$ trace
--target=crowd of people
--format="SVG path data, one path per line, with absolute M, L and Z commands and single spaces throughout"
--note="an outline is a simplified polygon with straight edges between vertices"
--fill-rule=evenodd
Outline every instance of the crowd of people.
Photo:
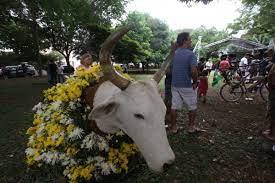
M 195 121 L 196 115 L 198 99 L 202 98 L 202 102 L 206 104 L 206 99 L 208 87 L 208 77 L 212 70 L 218 70 L 222 76 L 226 77 L 228 71 L 235 66 L 239 67 L 242 75 L 248 74 L 252 77 L 258 75 L 267 75 L 269 94 L 269 106 L 268 104 L 269 118 L 271 124 L 269 128 L 262 133 L 268 138 L 275 141 L 275 61 L 274 50 L 268 50 L 263 54 L 253 55 L 246 53 L 238 62 L 236 56 L 222 54 L 219 62 L 214 63 L 210 60 L 205 61 L 204 59 L 200 59 L 200 63 L 197 63 L 197 59 L 195 55 L 191 50 L 191 45 L 192 41 L 189 33 L 183 32 L 178 35 L 176 43 L 176 48 L 170 67 L 167 71 L 165 81 L 165 103 L 167 108 L 166 121 L 168 126 L 168 130 L 174 133 L 177 133 L 179 128 L 176 121 L 177 113 L 183 106 L 185 104 L 188 109 L 188 118 L 187 131 L 190 133 L 205 131 L 205 130 L 199 127 L 199 123 Z
M 49 84 L 54 85 L 58 83 L 63 83 L 65 80 L 65 76 L 67 73 L 70 74 L 74 73 L 75 70 L 74 69 L 72 66 L 68 66 L 68 68 L 65 73 L 65 69 L 61 62 L 58 62 L 57 64 L 52 60 L 50 60 L 48 64 L 47 72 L 48 74 L 48 80 Z M 84 53 L 80 58 L 80 64 L 77 68 L 77 69 L 82 68 L 86 70 L 87 70 L 91 67 L 93 60 L 91 54 L 87 53 Z
M 53 60 L 50 60 L 48 64 L 47 69 L 48 82 L 50 85 L 54 85 L 58 83 L 63 83 L 65 80 L 65 76 L 67 73 L 70 74 L 74 72 L 74 68 L 72 66 L 68 66 L 65 72 L 65 69 L 61 62 L 57 62 L 56 64 Z

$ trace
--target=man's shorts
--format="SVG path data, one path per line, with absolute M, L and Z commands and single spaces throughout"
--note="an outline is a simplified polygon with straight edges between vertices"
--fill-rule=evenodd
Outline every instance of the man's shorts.
M 197 108 L 197 90 L 195 90 L 192 88 L 180 88 L 172 87 L 172 109 L 181 109 L 183 106 L 183 104 L 187 105 L 187 107 L 189 111 L 198 109 Z

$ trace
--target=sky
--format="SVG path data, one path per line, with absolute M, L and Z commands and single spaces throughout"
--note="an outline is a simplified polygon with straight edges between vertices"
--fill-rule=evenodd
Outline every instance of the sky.
M 174 30 L 186 28 L 192 28 L 192 29 L 200 27 L 202 24 L 208 28 L 215 27 L 219 30 L 225 29 L 228 23 L 232 23 L 234 19 L 238 17 L 240 13 L 239 13 L 238 9 L 241 8 L 241 4 L 240 0 L 214 0 L 210 4 L 206 5 L 199 3 L 189 6 L 176 0 L 134 0 L 129 3 L 126 9 L 127 12 L 136 11 L 147 13 L 151 15 L 152 17 L 157 18 L 165 22 L 169 25 L 170 29 Z

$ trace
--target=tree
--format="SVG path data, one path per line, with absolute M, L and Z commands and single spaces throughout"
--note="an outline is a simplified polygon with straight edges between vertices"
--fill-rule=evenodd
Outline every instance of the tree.
M 111 20 L 117 19 L 119 17 L 124 13 L 124 8 L 128 1 L 126 0 L 116 0 L 112 1 L 108 0 L 76 0 L 57 0 L 53 1 L 41 0 L 32 0 L 8 1 L 4 0 L 0 7 L 1 12 L 0 17 L 1 22 L 0 31 L 0 44 L 5 48 L 13 49 L 21 55 L 27 53 L 38 61 L 40 56 L 39 51 L 51 47 L 61 53 L 65 58 L 68 65 L 69 65 L 69 58 L 72 53 L 79 48 L 83 41 L 89 38 L 87 27 L 90 23 L 102 25 L 107 27 L 111 27 Z
M 125 12 L 125 9 L 126 5 L 132 0 L 111 0 L 113 1 L 107 0 L 89 0 L 89 2 L 91 5 L 91 12 L 92 22 L 102 26 L 103 25 L 111 25 L 113 19 L 114 20 L 120 20 L 122 16 Z
M 245 30 L 246 32 L 242 37 L 250 40 L 258 42 L 264 44 L 268 44 L 270 38 L 274 37 L 275 33 L 275 18 L 274 20 L 275 14 L 274 10 L 275 8 L 275 2 L 272 0 L 264 0 L 260 1 L 252 0 L 242 0 L 243 6 L 240 17 L 235 20 L 233 24 L 229 24 L 228 28 L 232 29 L 232 34 L 236 33 L 240 30 Z
M 207 4 L 213 1 L 214 0 L 178 0 L 185 3 L 186 3 L 186 4 L 194 2 L 196 3 L 201 2 L 205 4 Z
M 155 63 L 159 63 L 163 61 L 165 56 L 169 53 L 171 39 L 170 32 L 168 25 L 163 22 L 160 20 L 149 16 L 147 19 L 149 25 L 151 29 L 153 35 L 150 40 L 150 47 L 152 51 L 151 54 L 150 61 Z
M 174 40 L 175 40 L 178 34 L 182 32 L 189 32 L 192 39 L 192 47 L 194 48 L 198 41 L 199 36 L 202 36 L 201 44 L 202 46 L 225 38 L 229 37 L 229 33 L 227 31 L 223 30 L 220 31 L 218 30 L 214 27 L 210 28 L 206 28 L 205 26 L 201 26 L 201 27 L 194 29 L 187 29 L 177 30 L 172 33 L 173 39 Z M 201 50 L 201 55 L 206 56 L 208 50 L 204 50 Z
M 154 18 L 147 14 L 138 12 L 132 12 L 130 13 L 129 13 L 126 19 L 122 24 L 129 24 L 133 26 L 133 29 L 128 34 L 129 37 L 135 41 L 138 42 L 141 47 L 142 50 L 143 48 L 144 55 L 136 60 L 138 60 L 138 59 L 144 64 L 149 62 L 153 62 L 158 63 L 162 61 L 167 53 L 169 52 L 170 44 L 171 37 L 169 28 L 165 23 L 158 19 Z
M 229 33 L 224 30 L 220 31 L 218 30 L 214 27 L 208 29 L 204 26 L 202 26 L 198 28 L 191 31 L 192 43 L 193 47 L 194 47 L 198 40 L 198 37 L 201 36 L 202 36 L 202 45 L 204 45 L 229 37 Z
M 150 41 L 153 35 L 152 31 L 147 21 L 147 18 L 149 15 L 141 13 L 135 11 L 128 14 L 126 20 L 122 23 L 125 25 L 130 25 L 133 27 L 132 29 L 128 34 L 129 37 L 131 37 L 131 39 L 136 41 L 140 44 L 146 55 L 144 59 L 147 57 L 149 57 L 151 52 L 150 47 Z
M 81 43 L 85 38 L 88 33 L 86 30 L 86 26 L 89 22 L 90 12 L 90 4 L 85 0 L 80 0 L 76 1 L 72 0 L 57 0 L 55 1 L 46 2 L 43 6 L 45 14 L 42 19 L 42 22 L 44 26 L 44 32 L 53 49 L 57 51 L 63 55 L 66 61 L 67 65 L 70 65 L 69 58 L 73 51 L 77 50 Z
M 97 60 L 99 51 L 100 51 L 101 45 L 105 40 L 111 33 L 114 30 L 95 24 L 89 24 L 88 27 L 89 34 L 89 38 L 84 41 L 81 45 L 81 46 L 77 51 L 78 54 L 82 54 L 86 52 L 89 52 L 93 54 L 94 60 Z M 132 40 L 129 36 L 125 35 L 115 48 L 113 52 L 114 60 L 114 61 L 122 63 L 135 62 L 137 59 L 145 54 L 143 50 L 137 41 Z

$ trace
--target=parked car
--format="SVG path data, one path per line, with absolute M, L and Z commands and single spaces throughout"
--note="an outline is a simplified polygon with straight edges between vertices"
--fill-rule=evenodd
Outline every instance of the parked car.
M 18 65 L 16 69 L 16 77 L 25 77 L 26 75 L 26 74 L 23 67 L 20 65 Z
M 16 66 L 6 66 L 7 74 L 8 78 L 19 77 L 24 77 L 25 75 L 25 73 L 22 66 L 20 65 Z
M 27 75 L 34 76 L 37 72 L 34 66 L 30 65 L 26 65 L 26 73 Z
M 64 66 L 63 67 L 63 74 L 68 76 L 74 73 L 75 69 L 71 66 L 66 66 L 68 65 Z
M 17 66 L 6 66 L 7 74 L 8 77 L 11 78 L 16 77 L 17 70 Z

